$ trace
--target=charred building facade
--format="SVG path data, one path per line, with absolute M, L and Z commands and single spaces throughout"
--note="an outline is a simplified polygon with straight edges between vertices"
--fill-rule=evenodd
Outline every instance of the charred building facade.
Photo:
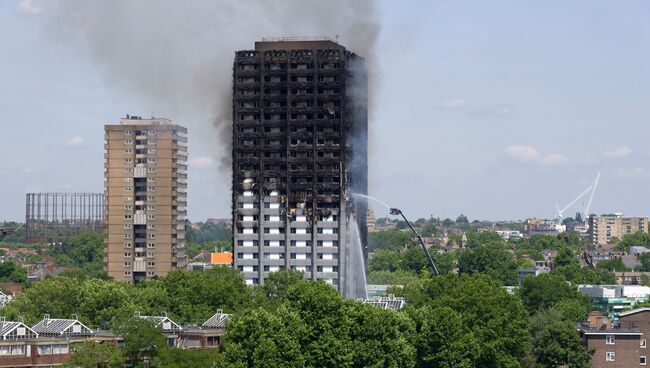
M 352 272 L 364 272 L 366 235 L 366 204 L 354 200 L 353 193 L 367 194 L 367 75 L 363 59 L 330 39 L 286 39 L 266 39 L 255 43 L 255 49 L 236 52 L 233 70 L 233 214 L 234 264 L 244 275 L 248 284 L 261 284 L 270 272 L 288 269 L 302 270 L 307 279 L 322 280 L 336 287 L 340 292 L 350 295 Z M 356 239 L 362 246 L 362 263 L 355 266 L 351 264 L 351 242 Z

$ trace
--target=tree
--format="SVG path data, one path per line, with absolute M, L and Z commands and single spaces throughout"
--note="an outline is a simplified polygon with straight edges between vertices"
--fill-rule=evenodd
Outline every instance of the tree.
M 416 325 L 416 335 L 414 344 L 416 349 L 416 367 L 445 367 L 472 368 L 477 366 L 476 361 L 480 355 L 481 347 L 472 333 L 467 331 L 460 315 L 451 308 L 441 307 L 433 309 L 429 307 L 424 307 L 416 310 L 410 309 L 411 316 Z
M 602 269 L 609 271 L 613 271 L 620 272 L 630 271 L 630 268 L 626 267 L 621 258 L 614 258 L 614 259 L 598 261 L 597 268 Z
M 388 250 L 398 250 L 415 243 L 415 241 L 409 233 L 398 230 L 387 230 L 389 231 L 372 232 L 368 234 L 368 247 L 369 251 Z
M 423 250 L 420 246 L 413 246 L 402 254 L 401 269 L 417 274 L 420 274 L 424 270 L 429 268 L 428 260 Z
M 115 330 L 116 334 L 123 337 L 124 341 L 123 353 L 126 359 L 130 364 L 134 364 L 144 361 L 150 361 L 156 359 L 161 352 L 167 348 L 167 341 L 160 328 L 148 321 L 140 318 L 135 317 L 124 323 Z
M 521 286 L 518 291 L 524 306 L 531 314 L 538 310 L 548 308 L 563 300 L 575 300 L 580 301 L 583 305 L 587 305 L 587 300 L 578 292 L 576 288 L 570 285 L 563 278 L 550 274 L 546 273 L 538 276 L 531 276 L 524 278 Z
M 377 271 L 388 271 L 392 272 L 396 271 L 400 268 L 400 264 L 401 258 L 400 254 L 395 251 L 387 250 L 382 250 L 374 253 L 374 254 L 368 263 L 368 269 L 370 272 Z
M 519 362 L 526 354 L 529 342 L 528 325 L 528 314 L 520 302 L 514 297 L 508 294 L 501 285 L 485 275 L 468 276 L 464 275 L 457 277 L 453 275 L 448 275 L 426 279 L 420 284 L 405 285 L 403 289 L 393 289 L 397 294 L 406 297 L 409 303 L 409 308 L 420 308 L 426 306 L 432 308 L 447 307 L 456 312 L 462 319 L 464 331 L 472 333 L 481 348 L 475 362 L 475 367 L 495 368 L 500 367 L 519 367 Z
M 501 243 L 491 242 L 483 246 L 472 248 L 460 253 L 458 257 L 458 261 L 459 273 L 468 275 L 485 274 L 504 285 L 514 285 L 517 281 L 517 265 L 512 258 L 511 254 L 507 251 Z
M 553 263 L 554 267 L 568 266 L 575 265 L 579 263 L 576 255 L 573 250 L 568 247 L 564 246 L 559 251 L 555 258 Z
M 126 360 L 121 349 L 116 347 L 109 343 L 97 342 L 91 341 L 74 347 L 74 351 L 71 357 L 63 366 L 69 368 L 83 367 L 106 368 L 120 368 L 124 367 Z
M 650 253 L 644 253 L 640 255 L 639 256 L 640 265 L 639 267 L 640 271 L 645 272 L 650 272 Z
M 285 271 L 273 272 L 265 279 L 264 285 L 258 287 L 257 291 L 262 298 L 261 304 L 270 304 L 274 307 L 276 307 L 285 300 L 289 288 L 293 285 L 303 280 L 303 272 L 292 270 L 283 270 Z
M 572 264 L 574 265 L 566 266 L 554 267 L 551 272 L 551 274 L 560 276 L 566 280 L 574 284 L 585 284 L 600 285 L 615 284 L 615 274 L 604 269 L 598 269 L 593 270 L 587 267 L 582 267 L 578 264 Z
M 160 352 L 158 360 L 161 366 L 165 368 L 205 367 L 214 367 L 217 361 L 218 354 L 215 350 L 207 349 L 186 349 L 168 348 L 170 349 L 165 349 Z
M 620 251 L 629 252 L 630 246 L 646 246 L 646 247 L 650 246 L 650 234 L 640 231 L 639 232 L 631 234 L 624 235 L 620 242 L 614 247 L 615 250 Z
M 266 367 L 297 368 L 305 366 L 306 359 L 301 348 L 301 337 L 307 333 L 307 327 L 296 312 L 291 312 L 284 307 L 280 307 L 276 312 L 269 312 L 263 309 L 257 309 L 237 317 L 230 323 L 222 342 L 219 358 L 219 367 Z
M 586 368 L 590 366 L 590 361 L 593 351 L 588 351 L 584 345 L 580 336 L 573 323 L 566 321 L 552 321 L 544 327 L 538 338 L 533 341 L 533 352 L 537 362 L 543 367 L 553 368 L 561 366 L 567 365 L 573 368 Z
M 411 272 L 402 270 L 399 270 L 394 272 L 384 271 L 375 271 L 369 272 L 367 281 L 369 284 L 382 285 L 403 285 L 414 282 L 418 281 L 419 279 L 417 275 Z
M 469 221 L 466 215 L 462 214 L 460 214 L 457 218 L 455 222 L 460 225 L 465 224 L 465 225 L 469 224 Z

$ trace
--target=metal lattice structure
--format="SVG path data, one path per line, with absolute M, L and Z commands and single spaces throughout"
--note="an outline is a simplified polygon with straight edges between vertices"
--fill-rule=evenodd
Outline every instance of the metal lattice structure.
M 104 194 L 100 193 L 26 193 L 25 243 L 57 243 L 85 231 L 103 232 L 105 223 L 104 206 Z

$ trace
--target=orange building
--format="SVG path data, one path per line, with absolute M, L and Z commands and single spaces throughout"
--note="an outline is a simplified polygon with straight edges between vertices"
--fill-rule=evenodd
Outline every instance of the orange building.
M 228 265 L 228 266 L 232 265 L 233 260 L 232 253 L 230 252 L 221 252 L 217 253 L 210 253 L 210 264 L 215 265 Z

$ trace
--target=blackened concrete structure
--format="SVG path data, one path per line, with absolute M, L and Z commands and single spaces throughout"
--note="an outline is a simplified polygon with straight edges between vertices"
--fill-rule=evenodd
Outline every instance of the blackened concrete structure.
M 325 280 L 343 293 L 346 283 L 346 261 L 350 256 L 348 252 L 348 233 L 351 225 L 358 226 L 365 262 L 366 226 L 366 204 L 354 200 L 352 193 L 367 194 L 367 74 L 363 59 L 332 40 L 265 39 L 255 43 L 255 49 L 236 52 L 233 70 L 233 195 L 232 200 L 234 251 L 234 266 L 243 272 L 248 284 L 262 284 L 268 273 L 284 269 L 300 269 L 309 280 Z

